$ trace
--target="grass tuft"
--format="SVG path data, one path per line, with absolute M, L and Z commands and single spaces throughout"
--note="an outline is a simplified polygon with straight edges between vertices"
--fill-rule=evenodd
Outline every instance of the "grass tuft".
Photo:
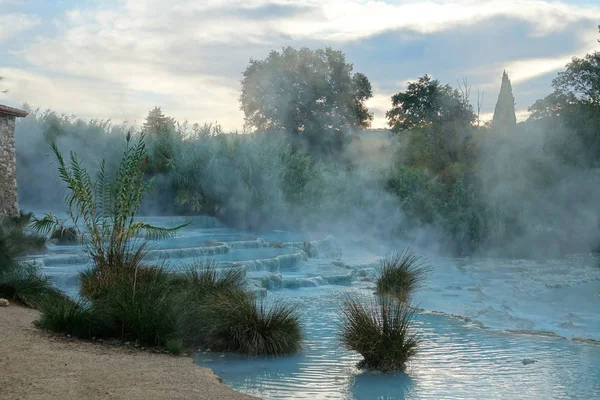
M 345 298 L 342 304 L 342 326 L 341 339 L 343 344 L 349 349 L 357 352 L 363 356 L 363 360 L 359 363 L 357 367 L 383 371 L 403 370 L 408 360 L 416 354 L 418 341 L 411 327 L 414 315 L 414 311 L 405 303 L 392 297 L 384 296 L 379 304 L 373 300 L 368 306 L 351 297 Z
M 46 329 L 55 332 L 69 334 L 75 337 L 87 339 L 100 334 L 107 329 L 104 324 L 90 304 L 85 301 L 81 301 L 77 302 L 67 297 L 53 297 L 42 302 L 40 308 L 42 315 L 38 323 L 39 328 Z
M 165 343 L 165 349 L 170 353 L 175 355 L 179 355 L 185 352 L 185 346 L 183 340 L 179 338 L 171 338 L 173 339 L 168 339 Z
M 214 350 L 232 351 L 252 356 L 272 355 L 277 356 L 294 353 L 300 349 L 302 340 L 302 334 L 299 321 L 299 317 L 294 306 L 281 302 L 273 304 L 270 308 L 266 307 L 263 301 L 248 293 L 239 292 L 223 293 L 213 299 L 210 308 L 208 330 L 206 340 L 207 346 Z
M 401 301 L 407 302 L 412 294 L 417 290 L 421 288 L 427 275 L 431 271 L 431 267 L 425 263 L 421 257 L 415 254 L 412 250 L 406 248 L 399 252 L 389 254 L 380 261 L 381 265 L 381 271 L 376 283 L 377 291 L 377 295 L 387 295 L 394 296 Z

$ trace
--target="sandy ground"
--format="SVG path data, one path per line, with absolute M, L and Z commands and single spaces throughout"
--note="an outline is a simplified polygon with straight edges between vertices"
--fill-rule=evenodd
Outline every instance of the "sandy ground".
M 0 308 L 0 400 L 19 399 L 164 399 L 218 399 L 247 400 L 256 398 L 239 393 L 219 382 L 215 374 L 209 369 L 196 366 L 190 357 L 178 357 L 74 340 L 70 341 L 38 330 L 32 324 L 39 316 L 38 311 L 13 305 Z

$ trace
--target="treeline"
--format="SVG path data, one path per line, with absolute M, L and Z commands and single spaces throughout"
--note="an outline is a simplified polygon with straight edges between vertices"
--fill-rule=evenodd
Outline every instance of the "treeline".
M 150 153 L 150 173 L 155 179 L 154 193 L 144 205 L 144 213 L 175 214 L 205 213 L 219 217 L 232 226 L 253 230 L 274 229 L 324 230 L 358 234 L 375 239 L 410 239 L 440 246 L 445 250 L 462 255 L 483 252 L 512 257 L 553 256 L 592 250 L 600 239 L 598 194 L 600 149 L 600 52 L 573 59 L 553 82 L 554 92 L 530 106 L 531 116 L 527 121 L 516 124 L 513 93 L 508 75 L 504 74 L 493 120 L 482 124 L 466 86 L 456 89 L 425 75 L 392 97 L 387 117 L 390 129 L 390 138 L 377 138 L 365 131 L 373 117 L 364 103 L 373 95 L 367 76 L 355 72 L 340 51 L 284 48 L 281 52 L 272 51 L 264 60 L 251 60 L 243 76 L 240 103 L 249 133 L 226 133 L 217 125 L 180 124 L 157 108 L 150 111 L 142 128 L 146 135 Z M 115 146 L 131 128 L 102 121 L 84 121 L 47 111 L 34 110 L 17 128 L 18 185 L 21 204 L 44 209 L 63 200 L 56 181 L 41 154 L 47 154 L 47 140 L 56 139 L 62 148 L 73 149 L 93 166 L 106 157 L 109 167 L 120 158 Z

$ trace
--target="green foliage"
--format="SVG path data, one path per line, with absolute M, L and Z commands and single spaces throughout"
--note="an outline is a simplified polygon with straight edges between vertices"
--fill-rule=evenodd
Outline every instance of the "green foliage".
M 145 192 L 151 187 L 152 181 L 146 180 L 144 174 L 148 161 L 143 133 L 137 142 L 131 145 L 131 136 L 127 135 L 127 145 L 114 180 L 110 180 L 105 169 L 105 161 L 101 164 L 94 182 L 75 153 L 71 153 L 68 164 L 53 141 L 51 148 L 58 166 L 59 177 L 66 183 L 69 193 L 67 197 L 68 215 L 73 221 L 79 237 L 85 234 L 88 238 L 83 244 L 97 268 L 120 268 L 130 261 L 132 241 L 143 233 L 148 238 L 163 238 L 171 236 L 187 224 L 171 228 L 158 227 L 135 219 Z M 35 219 L 32 228 L 45 235 L 59 227 L 62 229 L 63 223 L 49 213 L 42 219 Z M 83 227 L 78 224 L 81 219 Z
M 369 126 L 373 116 L 367 109 L 365 103 L 372 95 L 371 85 L 365 75 L 358 73 L 352 74 L 353 66 L 347 62 L 343 53 L 329 48 L 313 51 L 307 48 L 297 50 L 287 46 L 281 52 L 273 51 L 263 60 L 250 60 L 242 81 L 241 108 L 245 115 L 246 125 L 262 131 L 278 131 L 290 133 L 295 137 L 300 137 L 316 152 L 330 152 L 339 150 L 345 141 L 346 130 L 360 128 Z
M 110 319 L 113 332 L 118 332 L 121 339 L 127 341 L 136 341 L 142 345 L 163 347 L 168 339 L 172 339 L 177 336 L 179 296 L 171 292 L 173 287 L 170 275 L 158 267 L 141 271 L 136 275 L 125 274 L 117 275 L 107 284 L 102 292 L 93 298 L 93 304 L 96 311 Z
M 176 355 L 178 355 L 184 353 L 186 348 L 183 342 L 180 338 L 174 338 L 166 341 L 165 345 L 165 349 L 170 353 Z
M 89 303 L 85 301 L 74 301 L 66 296 L 60 297 L 56 296 L 41 302 L 40 309 L 42 313 L 38 325 L 42 329 L 48 330 L 59 333 L 69 334 L 77 338 L 87 339 L 104 334 L 107 329 L 103 320 L 99 318 L 97 313 Z
M 403 302 L 407 302 L 415 291 L 421 288 L 431 268 L 423 260 L 423 259 L 410 249 L 407 248 L 399 252 L 393 253 L 388 255 L 380 261 L 381 267 L 381 272 L 376 282 L 377 294 L 382 295 L 389 295 L 394 297 Z
M 452 125 L 458 128 L 471 125 L 476 120 L 476 116 L 468 100 L 457 90 L 447 85 L 442 85 L 436 80 L 432 80 L 430 76 L 425 75 L 416 82 L 410 82 L 405 92 L 400 92 L 392 96 L 392 109 L 386 113 L 389 126 L 394 133 L 427 126 L 431 124 L 444 125 Z
M 382 371 L 388 371 L 403 370 L 408 360 L 416 354 L 418 341 L 412 327 L 414 312 L 406 303 L 397 301 L 391 297 L 383 297 L 378 305 L 374 300 L 368 305 L 351 297 L 346 297 L 343 302 L 341 310 L 342 322 L 341 341 L 350 350 L 356 351 L 363 356 L 363 360 L 358 364 L 359 368 L 364 368 Z
M 600 102 L 600 52 L 597 51 L 592 53 L 587 54 L 582 58 L 574 57 L 571 62 L 567 65 L 565 71 L 559 72 L 557 77 L 553 81 L 553 86 L 557 93 L 566 95 L 580 102 L 597 106 Z
M 60 297 L 62 293 L 53 287 L 50 279 L 44 275 L 38 265 L 31 263 L 15 263 L 10 267 L 0 269 L 0 297 L 11 299 L 32 308 L 38 308 L 43 300 L 47 297 Z
M 43 297 L 54 295 L 59 292 L 53 288 L 49 279 L 42 274 L 40 268 L 34 263 L 19 263 L 15 258 L 33 251 L 44 249 L 45 238 L 28 234 L 24 232 L 24 227 L 32 216 L 22 214 L 18 217 L 5 218 L 0 220 L 0 297 L 7 298 L 32 307 L 37 307 Z
M 229 293 L 225 292 L 212 298 L 209 310 L 209 325 L 207 325 L 206 344 L 213 350 L 221 350 L 232 351 L 252 356 L 271 355 L 278 356 L 297 352 L 301 347 L 302 335 L 299 320 L 295 307 L 285 303 L 274 303 L 268 310 L 262 300 L 257 300 L 255 296 L 238 291 Z
M 502 79 L 501 88 L 495 108 L 492 123 L 492 128 L 496 130 L 511 130 L 516 127 L 515 100 L 513 95 L 511 83 L 507 73 L 504 71 Z
M 311 204 L 320 197 L 320 186 L 318 181 L 322 178 L 316 165 L 309 153 L 303 150 L 295 150 L 291 148 L 283 154 L 283 170 L 280 179 L 279 185 L 288 204 L 295 206 L 307 205 Z
M 443 188 L 435 178 L 433 178 L 421 169 L 420 169 L 399 164 L 391 170 L 386 182 L 386 188 L 395 195 L 400 203 L 400 206 L 410 219 L 412 223 L 418 226 L 422 226 L 433 222 L 437 219 L 443 197 Z
M 217 269 L 214 260 L 194 264 L 189 269 L 184 272 L 182 282 L 195 292 L 203 296 L 207 296 L 213 293 L 225 292 L 241 288 L 245 281 L 245 270 L 241 268 L 237 268 Z

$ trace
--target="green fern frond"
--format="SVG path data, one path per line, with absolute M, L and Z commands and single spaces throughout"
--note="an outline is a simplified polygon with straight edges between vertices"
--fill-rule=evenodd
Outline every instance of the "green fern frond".
M 54 231 L 58 227 L 63 225 L 57 218 L 51 215 L 51 213 L 46 213 L 44 217 L 40 219 L 34 216 L 30 225 L 33 230 L 42 235 L 47 235 Z

